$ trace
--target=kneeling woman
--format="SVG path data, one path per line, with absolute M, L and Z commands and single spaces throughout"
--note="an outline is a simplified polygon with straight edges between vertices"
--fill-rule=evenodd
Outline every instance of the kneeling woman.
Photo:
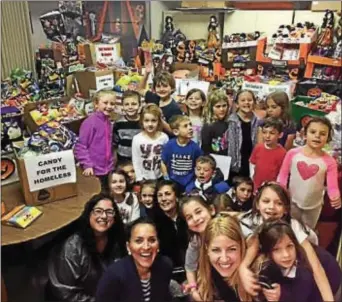
M 238 271 L 239 266 L 245 254 L 246 246 L 238 221 L 234 218 L 229 216 L 224 217 L 218 216 L 210 221 L 203 236 L 203 243 L 201 247 L 199 262 L 198 281 L 198 290 L 203 301 L 212 301 L 216 300 L 233 301 L 252 301 L 242 286 L 239 278 Z
M 115 260 L 126 255 L 124 232 L 124 226 L 120 217 L 118 207 L 110 197 L 102 194 L 99 194 L 92 197 L 86 204 L 83 212 L 79 220 L 78 231 L 67 239 L 60 248 L 55 250 L 49 259 L 48 270 L 49 279 L 45 299 L 47 301 L 65 301 L 72 302 L 76 301 L 89 302 L 95 301 L 95 296 L 97 284 L 105 269 Z
M 128 234 L 127 248 L 130 255 L 118 261 L 110 266 L 99 282 L 96 297 L 96 301 L 101 302 L 110 302 L 114 301 L 119 302 L 129 301 L 131 302 L 140 301 L 153 302 L 170 301 L 169 286 L 172 273 L 172 264 L 169 258 L 159 255 L 158 254 L 159 245 L 156 228 L 153 222 L 147 218 L 139 218 L 131 224 Z

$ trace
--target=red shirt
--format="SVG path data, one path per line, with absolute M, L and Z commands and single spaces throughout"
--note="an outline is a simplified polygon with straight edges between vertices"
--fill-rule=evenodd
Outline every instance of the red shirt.
M 267 149 L 263 143 L 259 143 L 261 144 L 256 145 L 252 152 L 250 159 L 250 163 L 256 166 L 255 167 L 253 179 L 254 183 L 254 189 L 256 190 L 260 187 L 263 182 L 268 181 L 276 181 L 278 175 L 284 158 L 286 154 L 286 149 L 279 144 L 275 149 Z

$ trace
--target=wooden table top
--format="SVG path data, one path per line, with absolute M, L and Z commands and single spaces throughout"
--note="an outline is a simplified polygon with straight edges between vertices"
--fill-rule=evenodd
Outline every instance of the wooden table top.
M 43 215 L 40 217 L 25 229 L 22 229 L 6 225 L 2 225 L 1 236 L 1 245 L 3 246 L 21 243 L 36 239 L 43 236 L 60 229 L 68 225 L 80 217 L 86 202 L 95 194 L 99 193 L 102 188 L 98 179 L 94 177 L 86 177 L 82 175 L 80 169 L 77 172 L 77 187 L 78 195 L 67 199 L 55 201 L 37 207 L 43 211 Z M 4 201 L 7 210 L 10 210 L 16 206 L 24 203 L 24 197 L 22 193 L 20 183 L 16 183 L 1 187 L 2 193 L 2 201 Z

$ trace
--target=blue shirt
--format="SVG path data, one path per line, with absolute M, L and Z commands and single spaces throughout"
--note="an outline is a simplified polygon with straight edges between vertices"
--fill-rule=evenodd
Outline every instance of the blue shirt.
M 198 157 L 202 155 L 202 151 L 198 145 L 194 142 L 191 139 L 186 146 L 181 146 L 177 143 L 177 139 L 175 138 L 169 141 L 163 148 L 162 155 L 162 160 L 167 167 L 168 174 L 170 179 L 178 183 L 184 187 L 188 184 L 194 179 L 195 175 L 194 171 L 196 160 Z

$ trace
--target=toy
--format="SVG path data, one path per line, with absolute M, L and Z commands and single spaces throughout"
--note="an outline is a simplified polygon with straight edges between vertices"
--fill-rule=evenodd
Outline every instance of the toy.
M 210 17 L 210 19 L 208 27 L 208 37 L 207 42 L 208 48 L 217 48 L 219 45 L 219 37 L 217 32 L 218 24 L 217 17 L 213 15 L 213 16 Z

